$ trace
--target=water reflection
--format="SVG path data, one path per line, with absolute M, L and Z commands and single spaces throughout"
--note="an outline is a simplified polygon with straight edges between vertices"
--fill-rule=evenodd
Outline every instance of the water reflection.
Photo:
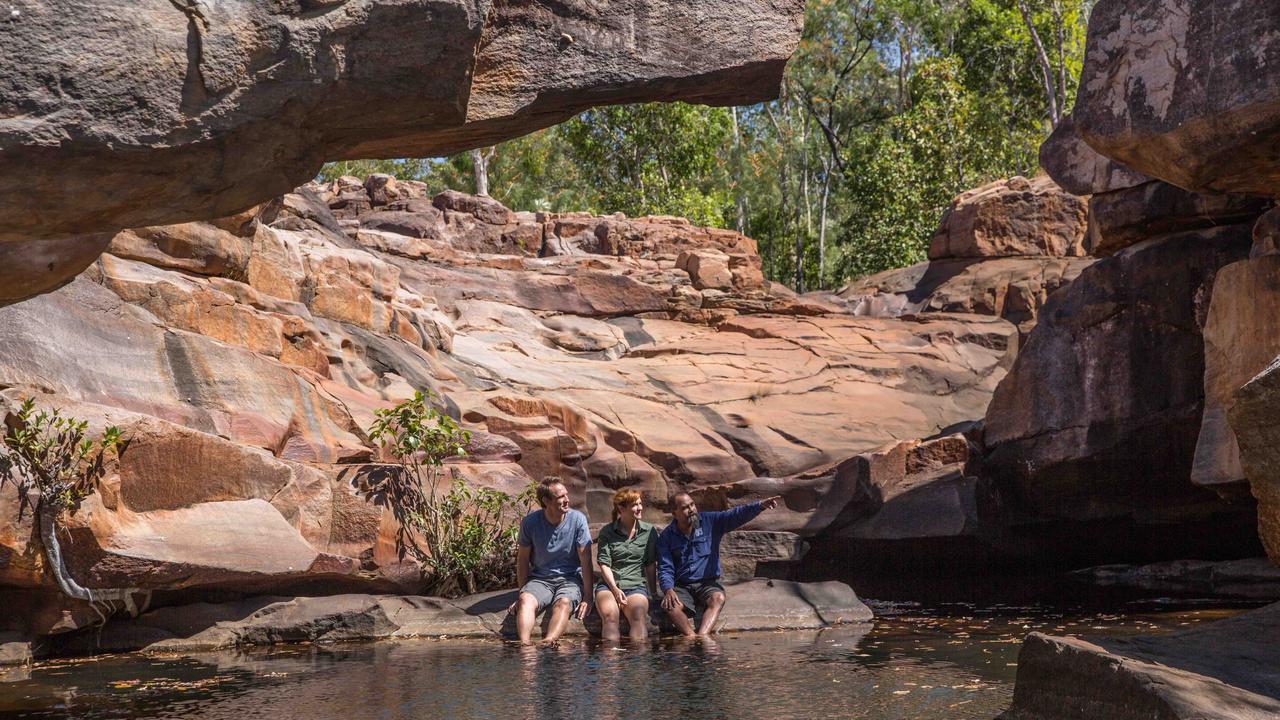
M 587 716 L 612 720 L 656 716 L 727 718 L 831 717 L 894 720 L 991 718 L 1008 704 L 1021 637 L 1032 628 L 1052 632 L 1121 634 L 1179 627 L 1226 614 L 1218 611 L 1117 615 L 1034 612 L 933 614 L 878 608 L 884 616 L 873 629 L 860 627 L 813 632 L 751 633 L 721 637 L 718 641 L 665 640 L 641 646 L 610 646 L 573 638 L 552 649 L 523 648 L 482 641 L 404 641 L 246 653 L 224 653 L 165 659 L 130 656 L 48 664 L 0 675 L 0 718 L 160 718 L 358 720 L 485 717 L 490 716 L 541 719 Z

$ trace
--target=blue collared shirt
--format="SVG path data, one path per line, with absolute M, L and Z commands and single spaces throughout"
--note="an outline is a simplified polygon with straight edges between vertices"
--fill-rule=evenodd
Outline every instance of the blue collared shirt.
M 699 513 L 700 524 L 689 537 L 680 532 L 674 520 L 662 531 L 658 539 L 658 572 L 660 589 L 664 592 L 678 584 L 686 584 L 714 580 L 720 577 L 719 544 L 725 534 L 745 524 L 759 515 L 764 508 L 758 501 L 720 512 L 711 511 Z

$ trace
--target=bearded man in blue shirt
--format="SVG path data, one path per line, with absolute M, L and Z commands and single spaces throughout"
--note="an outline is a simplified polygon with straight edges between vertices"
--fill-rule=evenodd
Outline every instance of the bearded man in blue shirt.
M 719 545 L 724 535 L 757 517 L 762 511 L 776 507 L 780 497 L 775 496 L 720 512 L 698 512 L 694 499 L 687 493 L 678 493 L 671 499 L 673 522 L 661 532 L 657 544 L 659 586 L 663 594 L 662 606 L 679 632 L 687 637 L 696 635 L 690 621 L 700 609 L 703 613 L 697 634 L 705 636 L 712 633 L 726 599 L 724 588 L 720 583 Z

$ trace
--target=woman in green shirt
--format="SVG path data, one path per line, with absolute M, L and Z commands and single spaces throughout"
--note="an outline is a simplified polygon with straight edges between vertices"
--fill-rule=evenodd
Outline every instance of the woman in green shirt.
M 615 492 L 612 499 L 612 521 L 601 528 L 597 541 L 599 563 L 602 581 L 596 585 L 596 607 L 602 618 L 602 635 L 605 640 L 616 641 L 620 638 L 620 617 L 624 612 L 629 626 L 629 638 L 634 641 L 645 640 L 647 633 L 649 601 L 656 584 L 656 552 L 657 532 L 653 525 L 640 520 L 643 508 L 639 492 L 631 489 L 622 489 Z

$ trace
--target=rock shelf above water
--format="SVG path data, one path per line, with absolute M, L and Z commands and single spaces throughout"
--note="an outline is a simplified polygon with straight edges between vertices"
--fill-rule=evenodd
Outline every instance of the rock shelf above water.
M 326 643 L 408 638 L 464 637 L 469 638 L 509 638 L 511 621 L 505 609 L 516 599 L 514 590 L 449 599 L 406 595 L 375 595 L 353 594 L 322 597 L 255 597 L 225 603 L 199 603 L 150 611 L 134 619 L 111 622 L 101 629 L 55 640 L 56 651 L 83 654 L 110 652 L 186 653 L 288 643 Z M 870 622 L 873 614 L 847 585 L 838 582 L 804 583 L 760 579 L 727 586 L 729 600 L 722 615 L 721 632 L 811 629 Z M 27 660 L 17 642 L 0 658 L 18 662 Z M 588 627 L 573 619 L 566 634 L 585 635 Z

